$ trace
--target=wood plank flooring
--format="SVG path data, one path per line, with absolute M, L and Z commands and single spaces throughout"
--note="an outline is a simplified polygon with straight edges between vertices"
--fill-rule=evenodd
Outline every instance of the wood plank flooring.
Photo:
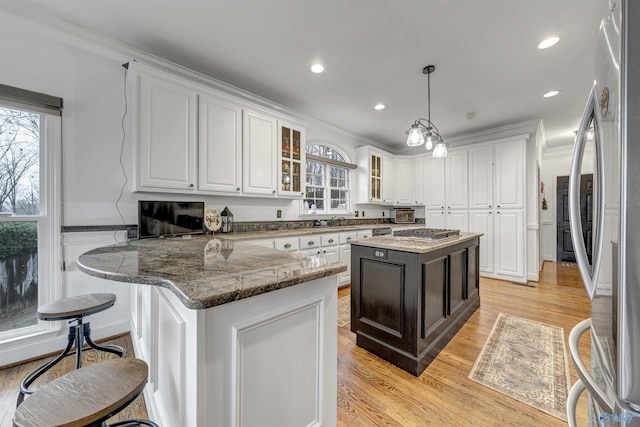
M 567 426 L 565 422 L 472 381 L 467 377 L 487 338 L 499 313 L 503 312 L 562 327 L 567 339 L 572 327 L 580 321 L 590 316 L 590 304 L 576 268 L 561 267 L 559 263 L 545 262 L 539 282 L 530 287 L 481 277 L 481 306 L 418 379 L 356 346 L 354 334 L 350 332 L 349 325 L 338 329 L 338 426 L 510 426 Z M 583 396 L 578 411 L 580 425 L 586 425 L 587 402 Z M 589 356 L 589 339 L 582 338 L 581 349 L 587 361 Z M 570 363 L 572 384 L 578 379 Z M 349 293 L 349 288 L 339 290 L 339 298 Z
M 485 278 L 481 278 L 481 306 L 423 374 L 417 378 L 356 346 L 354 334 L 350 332 L 349 325 L 338 329 L 338 408 L 337 425 L 342 427 L 401 426 L 566 426 L 565 422 L 471 381 L 467 377 L 499 313 L 508 313 L 564 328 L 565 338 L 576 323 L 590 316 L 590 304 L 576 268 L 561 267 L 560 263 L 545 262 L 539 282 L 530 287 Z M 9 427 L 15 408 L 17 389 L 22 378 L 43 361 L 39 360 L 0 370 L 0 427 Z M 112 420 L 147 416 L 143 399 L 140 399 Z M 43 377 L 48 381 L 73 369 L 74 358 L 68 358 Z M 116 356 L 99 352 L 89 351 L 84 354 L 88 364 Z M 130 337 L 126 335 L 109 342 L 125 346 L 129 355 L 133 354 Z M 579 409 L 579 425 L 586 425 L 586 398 L 582 397 Z M 589 357 L 589 339 L 583 338 L 581 349 L 587 362 Z M 577 378 L 574 367 L 570 364 L 572 384 Z M 339 290 L 339 297 L 349 294 L 349 287 Z

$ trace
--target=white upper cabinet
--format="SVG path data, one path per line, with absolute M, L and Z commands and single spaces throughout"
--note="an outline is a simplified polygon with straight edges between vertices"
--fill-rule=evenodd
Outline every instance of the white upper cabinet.
M 468 153 L 465 149 L 464 151 L 458 151 L 450 152 L 445 159 L 445 174 L 446 189 L 445 200 L 447 209 L 463 209 L 468 208 L 468 161 L 467 157 Z
M 399 205 L 411 205 L 416 204 L 415 189 L 414 159 L 410 157 L 403 157 L 395 159 L 395 197 L 394 204 Z
M 259 195 L 276 195 L 277 187 L 276 178 L 278 157 L 277 152 L 277 120 L 269 116 L 248 110 L 243 110 L 243 193 Z
M 394 170 L 395 164 L 395 160 L 392 156 L 384 154 L 382 157 L 382 169 L 383 173 L 382 186 L 382 200 L 383 204 L 393 204 L 395 200 L 395 174 Z
M 199 168 L 198 190 L 239 194 L 241 189 L 242 175 L 242 110 L 240 106 L 212 96 L 200 95 L 199 102 L 199 151 L 198 156 Z
M 485 146 L 483 147 L 469 150 L 469 209 L 490 209 L 494 206 L 493 199 L 494 186 L 493 183 L 493 146 Z
M 525 172 L 526 168 L 525 159 L 525 144 L 521 141 L 495 144 L 495 203 L 497 208 L 524 208 L 525 186 Z
M 135 191 L 157 191 L 161 189 L 169 191 L 194 192 L 196 182 L 196 151 L 197 93 L 186 84 L 177 79 L 167 80 L 158 75 L 151 74 L 138 74 L 138 126 L 137 163 Z
M 298 125 L 281 121 L 278 124 L 279 159 L 278 166 L 278 195 L 300 198 L 304 196 L 305 188 L 305 175 L 306 171 L 305 154 L 306 149 L 305 140 L 305 130 Z
M 445 159 L 427 158 L 426 163 L 426 208 L 430 210 L 433 209 L 445 209 Z
M 427 156 L 421 156 L 413 158 L 414 166 L 413 164 L 414 184 L 414 205 L 424 205 L 426 198 L 426 190 L 427 186 L 426 177 L 426 166 Z

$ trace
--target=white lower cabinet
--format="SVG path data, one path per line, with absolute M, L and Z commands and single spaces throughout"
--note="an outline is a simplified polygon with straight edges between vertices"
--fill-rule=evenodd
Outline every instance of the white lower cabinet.
M 520 209 L 512 210 L 506 209 L 495 210 L 470 210 L 470 231 L 484 234 L 480 238 L 480 271 L 482 275 L 521 282 L 526 282 L 524 265 L 525 261 L 524 227 L 524 211 Z
M 467 232 L 469 230 L 468 223 L 469 214 L 468 210 L 447 210 L 445 217 L 445 226 L 444 228 L 448 229 L 459 230 L 463 232 Z
M 425 224 L 427 228 L 431 228 L 442 229 L 446 228 L 446 216 L 444 210 L 427 210 L 425 214 Z

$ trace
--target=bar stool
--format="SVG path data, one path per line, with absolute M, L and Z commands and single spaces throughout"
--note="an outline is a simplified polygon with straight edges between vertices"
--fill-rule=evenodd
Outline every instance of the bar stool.
M 148 366 L 143 360 L 132 358 L 121 358 L 93 364 L 70 372 L 42 386 L 23 402 L 16 410 L 13 420 L 14 427 L 44 427 L 61 426 L 108 427 L 106 420 L 128 406 L 144 389 L 148 376 Z M 147 420 L 136 419 L 116 422 L 109 427 L 142 425 L 158 427 L 157 423 Z
M 46 371 L 68 355 L 76 353 L 76 369 L 81 368 L 82 358 L 82 350 L 85 340 L 89 346 L 95 349 L 116 354 L 122 357 L 126 356 L 125 348 L 115 345 L 98 345 L 90 337 L 90 322 L 83 323 L 84 317 L 107 309 L 114 305 L 117 296 L 110 293 L 97 293 L 92 294 L 82 295 L 61 299 L 42 306 L 38 308 L 38 316 L 41 320 L 52 321 L 72 319 L 68 323 L 78 322 L 69 327 L 68 343 L 64 351 L 54 359 L 44 364 L 27 375 L 21 383 L 17 402 L 19 406 L 26 395 L 34 393 L 28 387 Z M 75 351 L 70 353 L 71 348 L 75 343 Z

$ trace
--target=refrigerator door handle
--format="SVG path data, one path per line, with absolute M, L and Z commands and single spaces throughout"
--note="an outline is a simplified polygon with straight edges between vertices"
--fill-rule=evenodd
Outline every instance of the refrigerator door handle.
M 580 338 L 586 331 L 590 330 L 591 324 L 591 319 L 586 319 L 579 323 L 571 330 L 568 341 L 571 358 L 581 382 L 587 389 L 591 395 L 598 403 L 603 410 L 609 413 L 613 413 L 616 406 L 616 402 L 611 402 L 606 394 L 594 380 L 584 364 L 580 355 L 578 346 Z
M 585 389 L 584 383 L 578 379 L 571 389 L 568 395 L 567 400 L 566 414 L 567 416 L 568 427 L 577 427 L 576 413 L 578 401 L 581 395 Z
M 576 141 L 569 177 L 569 197 L 568 202 L 570 221 L 570 229 L 577 265 L 589 297 L 592 300 L 595 293 L 600 266 L 603 247 L 604 217 L 604 172 L 601 121 L 595 86 L 591 91 L 577 132 Z M 583 236 L 580 203 L 580 183 L 582 164 L 586 141 L 586 137 L 592 118 L 594 126 L 595 166 L 595 190 L 594 198 L 596 202 L 594 209 L 595 238 L 592 256 L 592 267 L 590 267 Z

